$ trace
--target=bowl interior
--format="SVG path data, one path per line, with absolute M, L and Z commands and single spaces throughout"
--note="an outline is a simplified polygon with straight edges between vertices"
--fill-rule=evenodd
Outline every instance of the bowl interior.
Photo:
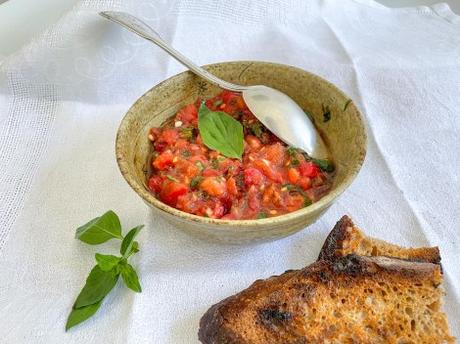
M 330 193 L 314 204 L 296 212 L 307 212 L 311 208 L 324 206 L 329 203 L 349 185 L 360 169 L 365 156 L 366 136 L 364 124 L 360 114 L 353 102 L 335 86 L 318 76 L 294 67 L 272 63 L 244 61 L 214 64 L 205 67 L 212 73 L 224 79 L 237 84 L 252 85 L 262 84 L 278 89 L 291 97 L 310 115 L 326 142 L 336 167 L 336 173 Z M 158 200 L 149 192 L 146 184 L 147 178 L 147 160 L 150 150 L 148 134 L 150 128 L 161 124 L 185 105 L 193 102 L 199 97 L 206 99 L 219 93 L 221 89 L 201 79 L 190 72 L 184 72 L 166 80 L 153 88 L 140 98 L 131 108 L 121 123 L 118 133 L 116 147 L 118 164 L 123 175 L 134 190 L 148 203 L 164 211 L 197 221 L 210 221 L 204 218 L 182 212 L 168 206 Z M 212 220 L 216 222 L 226 220 Z M 260 220 L 248 220 L 255 222 Z

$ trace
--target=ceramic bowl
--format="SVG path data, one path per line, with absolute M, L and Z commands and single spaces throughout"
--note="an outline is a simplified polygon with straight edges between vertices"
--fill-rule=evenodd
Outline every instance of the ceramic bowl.
M 149 153 L 148 131 L 152 127 L 159 126 L 186 104 L 192 103 L 198 98 L 208 98 L 220 93 L 220 89 L 187 71 L 174 76 L 155 86 L 137 100 L 124 117 L 119 127 L 116 142 L 116 156 L 121 173 L 132 188 L 153 210 L 156 216 L 162 216 L 177 228 L 203 238 L 229 243 L 243 243 L 272 240 L 287 236 L 303 229 L 317 220 L 332 204 L 337 197 L 349 186 L 360 170 L 366 153 L 366 132 L 363 117 L 349 97 L 329 82 L 313 74 L 295 67 L 273 63 L 249 61 L 241 61 L 212 64 L 204 67 L 223 79 L 237 84 L 250 85 L 262 84 L 278 89 L 293 98 L 304 110 L 310 114 L 329 147 L 336 169 L 336 173 L 331 191 L 317 202 L 307 207 L 291 213 L 271 218 L 252 220 L 225 220 L 206 218 L 182 212 L 163 203 L 150 193 L 146 185 L 147 161 Z

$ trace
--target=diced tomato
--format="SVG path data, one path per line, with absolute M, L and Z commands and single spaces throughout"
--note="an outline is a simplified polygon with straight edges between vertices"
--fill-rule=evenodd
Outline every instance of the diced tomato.
M 161 191 L 161 187 L 163 182 L 163 178 L 160 176 L 156 175 L 149 178 L 148 186 L 151 191 L 155 193 L 159 193 Z
M 212 160 L 213 159 L 220 157 L 221 157 L 220 153 L 216 151 L 211 151 L 209 152 L 209 156 Z
M 203 207 L 203 201 L 198 199 L 197 195 L 192 191 L 178 197 L 176 207 L 179 209 L 183 210 L 183 211 L 195 214 L 199 211 L 199 209 Z
M 202 101 L 201 97 L 198 97 L 194 103 L 193 103 L 197 109 L 199 108 L 202 102 Z
M 282 200 L 279 189 L 273 185 L 270 185 L 269 187 L 265 189 L 262 199 L 264 206 L 273 206 L 277 207 L 282 206 Z
M 303 177 L 299 179 L 298 184 L 303 190 L 307 190 L 311 188 L 312 184 L 311 179 L 308 177 Z
M 305 197 L 299 194 L 293 194 L 295 195 L 291 195 L 287 198 L 286 205 L 288 211 L 294 211 L 299 209 L 303 207 L 305 203 Z
M 233 164 L 231 159 L 221 157 L 218 161 L 218 167 L 219 171 L 223 172 L 223 173 L 227 171 Z
M 284 165 L 284 161 L 286 156 L 285 148 L 279 143 L 274 143 L 276 144 L 268 145 L 264 153 L 266 157 L 266 159 L 270 161 L 271 163 L 275 165 L 280 166 Z
M 163 152 L 159 155 L 156 158 L 153 162 L 153 166 L 157 169 L 159 170 L 163 170 L 172 165 L 174 156 L 172 152 L 168 150 Z
M 206 100 L 205 103 L 206 107 L 210 109 L 214 109 L 214 103 L 215 103 L 214 99 L 211 98 L 211 99 Z
M 177 202 L 178 197 L 185 194 L 187 191 L 187 186 L 184 184 L 171 181 L 166 181 L 163 186 L 160 193 L 160 199 L 165 203 L 172 206 L 175 206 Z
M 165 142 L 170 145 L 171 145 L 175 144 L 179 137 L 179 133 L 178 130 L 174 129 L 164 129 L 159 138 L 159 140 Z
M 181 149 L 183 149 L 187 147 L 188 145 L 188 141 L 184 139 L 179 138 L 175 143 L 175 147 Z
M 239 95 L 236 99 L 236 104 L 239 109 L 242 109 L 246 108 L 246 105 L 241 95 Z
M 260 185 L 263 180 L 263 175 L 259 170 L 255 168 L 249 167 L 244 170 L 244 182 L 247 186 L 254 185 Z
M 220 202 L 216 202 L 213 212 L 213 217 L 216 218 L 220 218 L 224 215 L 226 210 L 224 205 Z
M 222 93 L 222 98 L 223 102 L 219 107 L 219 111 L 223 111 L 232 116 L 238 118 L 240 113 L 238 112 L 245 108 L 246 108 L 246 106 L 243 99 L 242 98 L 241 94 L 235 93 L 228 91 L 224 91 L 226 92 Z
M 159 142 L 155 142 L 154 144 L 154 148 L 156 152 L 163 152 L 166 148 L 169 145 L 165 142 L 161 142 L 161 141 Z
M 283 179 L 281 173 L 277 171 L 275 166 L 273 166 L 271 162 L 265 159 L 261 159 L 263 160 L 256 160 L 253 162 L 256 167 L 263 172 L 263 174 L 275 182 L 280 183 L 281 183 Z
M 206 166 L 208 163 L 208 161 L 206 157 L 202 155 L 195 155 L 191 157 L 190 157 L 189 161 L 190 161 L 196 164 L 198 163 L 201 167 L 201 165 Z
M 224 103 L 228 104 L 233 99 L 240 97 L 241 96 L 237 93 L 236 93 L 229 91 L 223 91 L 221 96 Z
M 191 178 L 192 177 L 193 177 L 199 173 L 199 168 L 196 164 L 189 160 L 183 158 L 179 158 L 175 164 L 175 168 L 182 176 Z
M 251 186 L 248 192 L 248 207 L 254 211 L 258 211 L 260 208 L 260 204 L 259 193 L 256 187 L 255 186 Z
M 312 188 L 311 189 L 307 191 L 307 196 L 314 202 L 318 200 L 326 194 L 329 190 L 331 186 L 330 184 L 325 184 L 327 185 L 323 185 Z
M 233 212 L 231 212 L 226 214 L 220 219 L 227 220 L 234 220 L 238 219 L 237 215 Z
M 255 136 L 251 135 L 247 135 L 245 138 L 245 140 L 247 143 L 251 148 L 251 149 L 256 150 L 260 149 L 262 145 L 259 139 Z
M 317 165 L 311 162 L 307 161 L 303 161 L 299 166 L 300 173 L 301 175 L 306 177 L 313 178 L 317 176 L 319 172 L 319 169 Z
M 331 187 L 331 174 L 321 171 L 317 165 L 300 154 L 295 159 L 288 156 L 287 146 L 267 129 L 259 133 L 255 128 L 261 124 L 247 107 L 240 93 L 224 91 L 220 94 L 206 101 L 207 107 L 214 111 L 224 111 L 243 124 L 246 134 L 243 138 L 244 149 L 242 159 L 227 158 L 223 153 L 209 148 L 204 144 L 198 128 L 198 110 L 201 105 L 201 99 L 184 107 L 176 113 L 175 122 L 168 122 L 164 127 L 152 128 L 147 135 L 157 155 L 151 161 L 153 168 L 147 182 L 148 189 L 163 202 L 185 212 L 202 216 L 232 220 L 245 219 L 253 219 L 280 215 L 303 208 L 306 204 L 307 198 L 314 202 L 320 199 Z M 293 185 L 298 186 L 299 190 L 294 189 Z M 194 132 L 191 138 L 189 132 Z
M 237 161 L 231 160 L 229 159 L 230 162 L 229 162 L 228 166 L 225 166 L 227 175 L 229 177 L 235 176 L 239 174 L 241 170 L 242 164 L 240 161 L 236 160 Z
M 243 143 L 243 150 L 244 154 L 243 152 L 244 157 L 248 157 L 248 156 L 252 150 L 250 145 L 245 141 L 247 140 L 244 140 Z
M 150 135 L 152 136 L 153 140 L 156 140 L 160 135 L 162 131 L 160 128 L 151 128 L 150 131 Z
M 226 184 L 228 193 L 233 196 L 236 196 L 238 193 L 238 189 L 236 184 L 236 180 L 232 177 L 231 177 L 227 180 Z
M 210 177 L 217 176 L 221 175 L 221 172 L 215 169 L 209 168 L 205 168 L 207 169 L 203 170 L 202 175 L 205 177 Z
M 326 178 L 323 173 L 319 173 L 316 177 L 312 179 L 312 186 L 318 186 L 323 185 Z
M 200 185 L 200 188 L 210 195 L 213 196 L 222 196 L 226 191 L 226 184 L 225 179 L 217 177 L 207 177 L 205 178 L 204 178 Z
M 189 104 L 183 108 L 178 112 L 176 116 L 176 120 L 185 123 L 190 123 L 196 120 L 198 116 L 198 112 L 197 107 L 193 104 Z
M 245 122 L 250 123 L 254 121 L 257 121 L 256 117 L 247 109 L 243 109 L 245 110 L 242 110 L 242 121 Z
M 288 178 L 291 184 L 296 184 L 300 177 L 300 175 L 299 171 L 295 168 L 289 168 L 288 173 Z

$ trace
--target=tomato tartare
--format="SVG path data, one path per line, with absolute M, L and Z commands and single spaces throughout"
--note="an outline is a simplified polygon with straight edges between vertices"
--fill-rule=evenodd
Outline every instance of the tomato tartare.
M 240 94 L 224 91 L 204 103 L 210 111 L 223 111 L 241 123 L 243 128 L 244 148 L 241 159 L 229 158 L 205 145 L 198 129 L 198 116 L 201 100 L 183 107 L 173 118 L 160 127 L 151 128 L 148 137 L 152 145 L 152 153 L 149 159 L 148 188 L 160 201 L 185 212 L 206 217 L 232 220 L 243 219 L 257 219 L 276 216 L 292 212 L 316 202 L 327 193 L 331 187 L 333 174 L 331 164 L 311 159 L 300 151 L 286 145 L 260 123 L 249 110 Z

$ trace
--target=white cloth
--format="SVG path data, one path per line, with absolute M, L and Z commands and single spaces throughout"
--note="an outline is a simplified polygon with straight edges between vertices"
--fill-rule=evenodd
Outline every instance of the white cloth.
M 429 7 L 389 9 L 370 1 L 337 0 L 203 1 L 194 0 L 168 1 L 85 0 L 80 2 L 57 23 L 13 55 L 3 59 L 0 71 L 0 343 L 197 343 L 198 320 L 210 305 L 246 287 L 253 281 L 313 262 L 326 235 L 342 214 L 350 214 L 368 234 L 403 245 L 438 245 L 441 249 L 447 294 L 445 307 L 453 333 L 460 336 L 460 229 L 460 181 L 460 20 L 443 3 Z M 114 143 L 117 127 L 127 108 L 145 91 L 162 80 L 181 71 L 182 67 L 158 48 L 98 16 L 97 11 L 107 9 L 122 9 L 139 16 L 156 28 L 165 39 L 199 64 L 233 60 L 264 60 L 294 65 L 313 72 L 335 83 L 353 98 L 367 118 L 369 130 L 368 154 L 361 172 L 353 184 L 319 221 L 300 233 L 279 241 L 251 246 L 229 246 L 206 243 L 188 236 L 152 214 L 121 177 L 115 162 Z M 138 269 L 143 289 L 142 294 L 135 294 L 119 284 L 106 300 L 96 316 L 65 334 L 64 327 L 67 315 L 93 264 L 95 252 L 116 253 L 118 242 L 109 242 L 100 246 L 88 246 L 74 239 L 74 228 L 109 209 L 119 212 L 125 230 L 139 224 L 147 225 L 139 238 L 141 249 L 133 263 Z

